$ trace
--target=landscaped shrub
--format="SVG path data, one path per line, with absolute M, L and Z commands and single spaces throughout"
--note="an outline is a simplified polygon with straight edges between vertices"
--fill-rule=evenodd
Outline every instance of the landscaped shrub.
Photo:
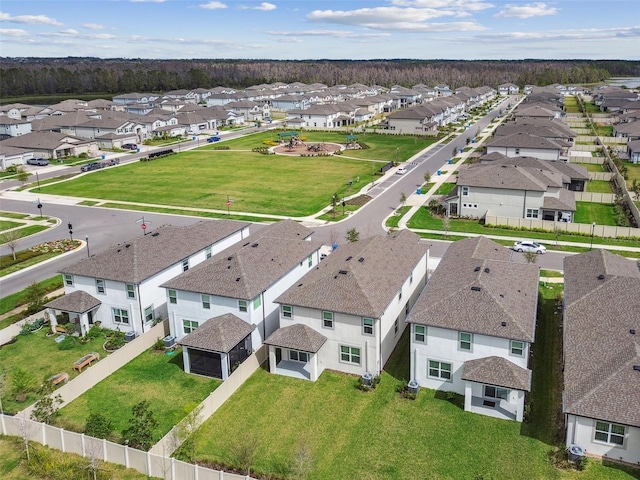
M 78 339 L 75 337 L 67 335 L 58 345 L 59 350 L 71 350 L 77 347 L 79 343 Z
M 125 344 L 125 333 L 117 330 L 114 330 L 107 333 L 108 339 L 104 346 L 108 350 L 115 350 L 121 347 Z
M 87 337 L 90 339 L 95 339 L 100 337 L 104 335 L 104 332 L 102 328 L 96 325 L 93 325 L 89 330 L 87 333 Z
M 108 419 L 104 416 L 98 413 L 91 413 L 87 418 L 84 431 L 85 434 L 93 437 L 100 438 L 104 439 L 109 438 L 113 430 L 113 423 Z

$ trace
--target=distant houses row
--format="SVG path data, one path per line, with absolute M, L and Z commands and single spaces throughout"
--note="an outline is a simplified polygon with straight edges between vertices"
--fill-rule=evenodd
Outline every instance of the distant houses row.
M 159 319 L 168 319 L 170 334 L 166 342 L 182 345 L 185 372 L 224 379 L 256 349 L 266 344 L 270 372 L 314 381 L 327 369 L 365 377 L 380 374 L 406 327 L 410 329 L 410 378 L 420 386 L 464 395 L 466 411 L 523 422 L 526 396 L 536 375 L 528 367 L 535 340 L 539 271 L 537 266 L 510 262 L 510 250 L 481 236 L 453 243 L 432 275 L 428 274 L 429 251 L 416 234 L 406 230 L 343 245 L 322 260 L 321 245 L 312 240 L 311 230 L 289 220 L 266 226 L 251 234 L 247 223 L 228 221 L 204 221 L 188 227 L 163 227 L 74 264 L 63 271 L 66 295 L 47 303 L 53 327 L 66 316 L 71 329 L 83 335 L 94 325 L 127 331 L 130 339 L 147 330 Z M 565 260 L 564 348 L 565 390 L 563 407 L 567 424 L 567 443 L 576 443 L 591 453 L 634 463 L 640 461 L 640 415 L 636 406 L 640 393 L 640 272 L 635 263 L 602 250 L 594 250 Z

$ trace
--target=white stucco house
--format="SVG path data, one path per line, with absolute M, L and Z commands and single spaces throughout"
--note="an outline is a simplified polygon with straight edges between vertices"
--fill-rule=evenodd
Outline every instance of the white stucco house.
M 194 268 L 164 283 L 171 334 L 185 347 L 183 351 L 185 370 L 224 379 L 233 365 L 227 358 L 229 352 L 221 351 L 218 345 L 220 341 L 219 335 L 207 333 L 215 323 L 223 323 L 214 330 L 231 336 L 239 342 L 243 342 L 249 354 L 263 344 L 263 340 L 279 328 L 279 318 L 278 305 L 273 301 L 304 275 L 317 266 L 320 260 L 321 243 L 310 240 L 313 231 L 291 220 L 287 220 L 267 226 L 243 241 L 226 249 Z M 245 323 L 250 329 L 241 329 L 238 321 Z M 194 344 L 194 338 L 201 340 Z
M 554 140 L 524 132 L 519 132 L 508 135 L 504 135 L 498 136 L 486 143 L 486 153 L 500 153 L 509 157 L 523 156 L 536 158 L 546 160 L 560 160 L 567 161 L 571 145 L 567 142 L 559 140 Z
M 406 229 L 387 236 L 376 236 L 341 246 L 275 300 L 280 306 L 280 328 L 264 342 L 269 346 L 269 369 L 273 373 L 315 381 L 324 369 L 329 369 L 359 375 L 367 373 L 379 375 L 405 328 L 405 319 L 424 285 L 427 268 L 427 249 L 417 235 Z
M 53 330 L 58 323 L 57 314 L 68 313 L 71 327 L 83 337 L 94 323 L 100 322 L 101 327 L 142 334 L 152 326 L 157 318 L 167 318 L 166 291 L 160 285 L 193 267 L 233 244 L 249 236 L 249 223 L 224 220 L 215 221 L 207 220 L 185 227 L 163 226 L 153 231 L 109 248 L 105 251 L 62 269 L 65 295 L 47 304 Z
M 530 390 L 531 372 L 528 368 L 529 351 L 534 341 L 537 307 L 538 267 L 530 264 L 511 263 L 509 249 L 483 237 L 464 239 L 451 244 L 420 296 L 407 321 L 411 324 L 410 356 L 412 378 L 422 387 L 456 393 L 465 396 L 465 410 L 498 418 L 523 421 L 525 394 Z
M 564 257 L 565 282 L 563 344 L 564 376 L 563 409 L 566 426 L 566 445 L 578 445 L 589 455 L 635 464 L 640 462 L 640 335 L 640 272 L 635 261 L 610 253 L 603 249 L 594 249 L 586 253 Z

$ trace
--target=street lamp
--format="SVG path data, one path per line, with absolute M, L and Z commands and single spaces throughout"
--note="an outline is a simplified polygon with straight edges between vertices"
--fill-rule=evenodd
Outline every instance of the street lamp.
M 87 256 L 89 259 L 90 255 L 89 242 L 89 238 L 90 237 L 86 236 L 85 237 L 87 252 Z
M 590 250 L 592 250 L 593 246 L 593 242 L 594 234 L 595 230 L 596 222 L 593 222 L 592 224 L 591 241 L 590 246 Z

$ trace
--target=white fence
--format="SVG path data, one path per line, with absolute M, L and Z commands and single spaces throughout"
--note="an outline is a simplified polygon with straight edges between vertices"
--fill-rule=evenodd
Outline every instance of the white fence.
M 225 401 L 254 373 L 267 358 L 267 349 L 264 345 L 249 357 L 216 389 L 196 408 L 202 408 L 198 416 L 195 420 L 197 424 L 190 427 L 197 428 L 216 412 Z M 160 455 L 171 455 L 179 446 L 182 440 L 179 433 L 183 428 L 182 424 L 189 421 L 185 418 L 151 448 L 150 452 Z
M 609 204 L 613 204 L 615 200 L 615 195 L 612 193 L 606 193 L 584 192 L 575 192 L 575 201 Z
M 573 146 L 572 145 L 571 150 L 576 151 L 587 151 L 591 152 L 596 151 L 601 147 L 595 144 L 591 145 L 583 145 L 577 144 Z
M 593 180 L 610 181 L 612 180 L 614 175 L 613 172 L 588 172 L 589 180 Z
M 486 225 L 507 226 L 516 228 L 537 229 L 544 229 L 552 232 L 556 228 L 563 232 L 584 234 L 587 242 L 592 233 L 592 227 L 594 236 L 615 238 L 622 237 L 636 237 L 640 238 L 640 228 L 615 226 L 597 225 L 594 227 L 590 224 L 584 224 L 541 220 L 499 216 L 487 213 L 485 220 Z
M 66 384 L 55 390 L 52 395 L 60 395 L 63 402 L 60 406 L 61 407 L 72 401 L 129 362 L 146 350 L 150 348 L 154 345 L 158 338 L 163 338 L 168 334 L 169 324 L 167 319 L 148 331 L 99 361 L 88 367 L 82 373 Z M 33 404 L 18 414 L 29 418 L 34 407 Z
M 24 319 L 14 323 L 0 330 L 0 345 L 3 345 L 9 342 L 20 333 L 23 325 L 27 323 L 31 323 L 39 318 L 44 318 L 44 310 L 28 317 Z M 46 326 L 42 328 L 47 328 Z M 25 305 L 25 309 L 27 308 Z
M 167 457 L 139 450 L 105 440 L 87 436 L 42 423 L 32 421 L 22 416 L 13 416 L 0 415 L 0 431 L 3 435 L 14 436 L 27 439 L 61 451 L 80 455 L 84 457 L 113 463 L 134 469 L 150 477 L 177 480 L 252 480 L 251 477 L 206 468 Z
M 600 156 L 596 157 L 591 156 L 593 157 L 571 156 L 573 157 L 569 157 L 569 162 L 572 163 L 598 164 L 604 164 L 604 157 Z

